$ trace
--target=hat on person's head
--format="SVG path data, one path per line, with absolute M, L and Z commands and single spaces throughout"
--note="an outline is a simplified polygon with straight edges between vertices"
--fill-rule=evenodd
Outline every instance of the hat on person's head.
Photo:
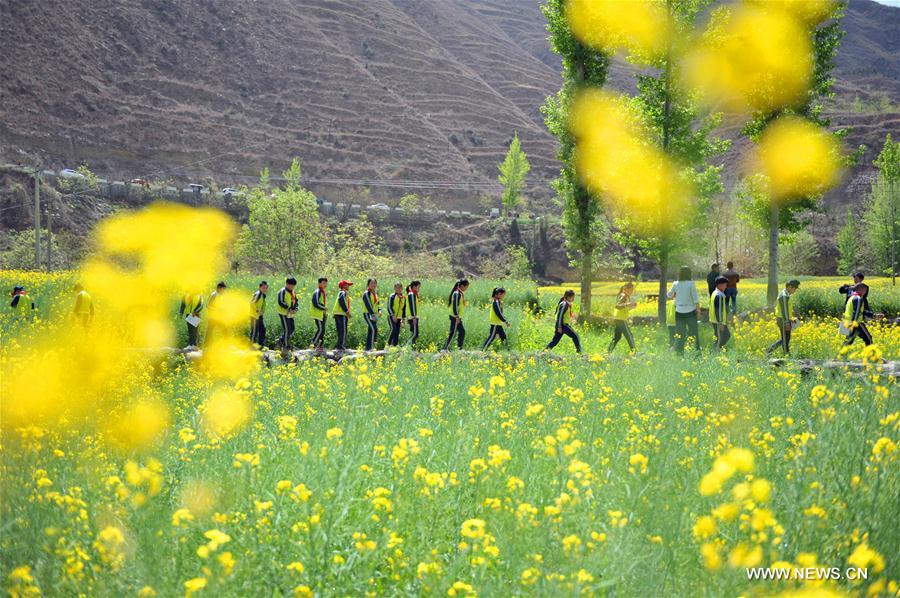
M 723 284 L 727 284 L 728 283 L 728 279 L 724 276 L 720 276 L 715 279 L 715 285 Z
M 348 287 L 353 285 L 353 283 L 349 281 L 345 280 L 341 280 L 338 284 L 338 288 L 343 288 Z
M 857 272 L 852 276 L 861 280 L 862 280 L 866 277 L 865 276 L 863 272 Z
M 786 287 L 797 288 L 799 288 L 800 284 L 800 281 L 795 279 L 791 279 L 793 280 L 789 280 L 786 284 Z
M 22 286 L 14 286 L 13 291 L 14 292 L 19 292 L 24 291 L 24 287 Z

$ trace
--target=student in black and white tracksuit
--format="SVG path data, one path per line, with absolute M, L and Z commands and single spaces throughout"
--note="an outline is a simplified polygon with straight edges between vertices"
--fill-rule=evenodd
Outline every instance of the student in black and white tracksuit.
M 333 310 L 333 315 L 335 322 L 337 340 L 335 348 L 336 351 L 343 351 L 347 350 L 346 341 L 347 343 L 348 323 L 351 316 L 350 309 L 350 298 L 348 292 L 349 288 L 353 283 L 346 280 L 341 280 L 338 285 L 339 291 Z
M 285 286 L 277 292 L 277 298 L 276 311 L 278 312 L 282 329 L 282 334 L 279 340 L 279 346 L 286 351 L 291 349 L 291 338 L 295 329 L 295 325 L 294 318 L 296 314 L 298 306 L 298 302 L 294 290 L 297 282 L 295 278 L 291 277 L 286 279 Z
M 466 304 L 464 294 L 469 285 L 469 280 L 463 279 L 455 283 L 448 300 L 450 327 L 449 335 L 443 347 L 443 351 L 447 351 L 455 336 L 458 348 L 462 350 L 465 336 L 465 330 L 462 317 Z
M 418 297 L 418 293 L 421 285 L 420 281 L 414 279 L 406 288 L 407 297 L 404 309 L 403 318 L 408 321 L 411 335 L 407 343 L 414 349 L 419 335 Z
M 311 343 L 314 349 L 321 351 L 324 349 L 324 339 L 326 328 L 327 309 L 326 296 L 327 278 L 320 277 L 317 282 L 317 287 L 311 298 L 310 311 L 310 317 L 314 320 L 315 332 Z
M 490 332 L 481 349 L 486 350 L 492 343 L 495 339 L 499 337 L 507 350 L 509 349 L 507 336 L 503 328 L 509 326 L 510 324 L 503 314 L 502 305 L 502 301 L 506 291 L 503 287 L 493 288 L 492 295 L 492 302 L 489 315 Z
M 557 305 L 556 312 L 555 332 L 552 339 L 544 349 L 549 350 L 555 347 L 561 339 L 563 335 L 569 336 L 572 340 L 576 348 L 576 352 L 581 353 L 581 348 L 579 336 L 571 327 L 569 323 L 573 318 L 572 309 L 575 293 L 573 290 L 567 290 Z
M 266 337 L 266 333 L 264 317 L 265 313 L 268 289 L 268 285 L 266 281 L 262 281 L 259 285 L 258 290 L 252 295 L 250 305 L 251 309 L 250 336 L 251 343 L 261 348 L 265 346 Z
M 400 282 L 394 284 L 394 292 L 389 296 L 388 307 L 388 317 L 391 330 L 386 346 L 397 346 L 399 343 L 399 338 L 405 311 L 406 298 L 404 292 L 403 286 Z
M 363 315 L 368 328 L 365 347 L 367 351 L 374 349 L 377 339 L 378 330 L 377 325 L 377 321 L 381 314 L 381 310 L 378 304 L 378 298 L 376 292 L 377 280 L 371 277 L 367 282 L 367 287 L 363 294 L 362 298 L 364 307 Z

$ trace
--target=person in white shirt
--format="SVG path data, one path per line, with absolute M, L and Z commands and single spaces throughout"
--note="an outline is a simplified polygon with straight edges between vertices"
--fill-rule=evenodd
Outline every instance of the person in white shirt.
M 700 344 L 698 330 L 699 295 L 690 270 L 687 266 L 682 266 L 679 271 L 678 280 L 673 283 L 667 294 L 667 299 L 675 299 L 676 335 L 676 342 L 675 349 L 677 353 L 683 354 L 685 345 L 689 337 L 693 338 L 696 350 L 700 351 Z

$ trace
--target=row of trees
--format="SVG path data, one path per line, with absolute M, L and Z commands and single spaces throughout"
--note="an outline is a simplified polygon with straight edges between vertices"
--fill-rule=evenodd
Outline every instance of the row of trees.
M 570 129 L 569 117 L 575 94 L 584 87 L 599 88 L 605 86 L 611 53 L 583 43 L 574 34 L 566 16 L 567 0 L 547 0 L 543 6 L 552 49 L 563 59 L 563 85 L 557 94 L 549 97 L 542 108 L 548 130 L 559 140 L 562 169 L 555 188 L 563 208 L 563 222 L 572 259 L 581 269 L 581 313 L 591 314 L 591 283 L 600 251 L 615 235 L 637 245 L 659 265 L 660 279 L 658 310 L 660 321 L 665 319 L 666 287 L 672 258 L 705 234 L 704 228 L 710 200 L 722 191 L 720 158 L 729 144 L 712 133 L 720 121 L 720 115 L 702 108 L 693 92 L 681 84 L 688 57 L 681 41 L 692 37 L 708 14 L 712 0 L 665 0 L 665 17 L 670 34 L 666 48 L 650 56 L 634 51 L 628 58 L 642 69 L 637 76 L 637 92 L 628 103 L 637 110 L 651 134 L 651 143 L 683 169 L 680 175 L 694 186 L 693 205 L 680 207 L 675 213 L 665 200 L 659 208 L 660 225 L 652 235 L 643 230 L 638 234 L 601 208 L 600 198 L 590 191 L 575 171 L 575 140 Z M 833 60 L 843 34 L 839 26 L 844 8 L 836 2 L 824 23 L 810 30 L 814 69 L 807 93 L 796 105 L 771 107 L 761 102 L 741 134 L 757 143 L 771 122 L 785 115 L 794 115 L 822 128 L 830 122 L 822 116 L 822 100 L 831 96 Z M 755 216 L 756 224 L 769 230 L 769 300 L 773 303 L 778 290 L 779 233 L 799 229 L 798 214 L 814 205 L 818 196 L 791 197 L 791 203 L 776 201 L 748 179 L 747 205 Z M 718 36 L 719 12 L 715 8 L 705 38 Z
M 888 133 L 883 148 L 874 162 L 878 173 L 873 180 L 860 217 L 855 216 L 852 209 L 848 207 L 845 225 L 837 235 L 837 246 L 839 254 L 838 267 L 842 273 L 850 273 L 865 264 L 875 273 L 892 276 L 892 283 L 896 285 L 897 263 L 897 245 L 900 235 L 900 142 L 894 142 Z

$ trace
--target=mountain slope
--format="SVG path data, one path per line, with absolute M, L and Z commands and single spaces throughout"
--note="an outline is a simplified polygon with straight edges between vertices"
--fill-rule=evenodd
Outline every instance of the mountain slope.
M 59 167 L 85 163 L 105 175 L 124 177 L 195 177 L 210 175 L 223 182 L 239 181 L 270 163 L 277 169 L 299 155 L 306 179 L 450 181 L 462 187 L 440 196 L 446 207 L 475 207 L 478 191 L 463 185 L 496 181 L 496 169 L 513 134 L 518 133 L 533 165 L 531 194 L 550 197 L 547 181 L 556 174 L 555 143 L 543 126 L 538 106 L 560 86 L 559 61 L 548 49 L 539 0 L 117 0 L 43 0 L 42 2 L 0 2 L 0 156 L 0 160 Z M 836 68 L 838 97 L 832 107 L 835 125 L 853 124 L 856 128 L 848 142 L 877 145 L 885 132 L 899 130 L 900 78 L 897 66 L 900 10 L 865 0 L 853 0 L 847 10 L 846 35 Z M 633 90 L 633 69 L 617 60 L 609 72 L 612 89 Z M 348 192 L 348 186 L 319 183 L 315 192 L 340 202 Z M 728 157 L 730 176 L 736 174 L 737 150 Z

